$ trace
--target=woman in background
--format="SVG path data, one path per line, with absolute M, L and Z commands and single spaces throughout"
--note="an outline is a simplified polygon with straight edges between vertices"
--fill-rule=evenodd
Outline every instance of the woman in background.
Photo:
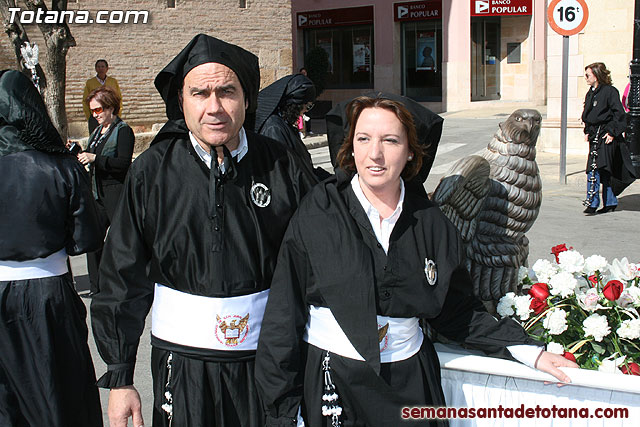
M 104 86 L 91 92 L 87 98 L 92 115 L 98 121 L 98 126 L 90 136 L 88 142 L 87 149 L 77 155 L 78 160 L 84 165 L 89 167 L 93 192 L 103 223 L 103 229 L 106 231 L 112 221 L 116 205 L 121 194 L 126 174 L 131 163 L 135 142 L 134 134 L 131 128 L 118 117 L 121 100 L 117 93 L 110 87 Z M 98 272 L 102 248 L 94 252 L 87 254 L 87 259 L 90 282 L 90 292 L 86 296 L 90 297 L 99 291 Z
M 582 119 L 584 123 L 585 142 L 589 142 L 589 154 L 586 169 L 588 175 L 587 184 L 587 196 L 583 204 L 587 207 L 583 212 L 588 215 L 612 212 L 617 208 L 618 202 L 616 196 L 635 179 L 635 175 L 627 145 L 624 139 L 624 133 L 626 129 L 626 119 L 618 90 L 612 84 L 610 73 L 604 63 L 596 62 L 585 67 L 585 79 L 590 88 L 586 94 Z M 599 191 L 602 185 L 602 208 L 597 210 L 600 204 Z

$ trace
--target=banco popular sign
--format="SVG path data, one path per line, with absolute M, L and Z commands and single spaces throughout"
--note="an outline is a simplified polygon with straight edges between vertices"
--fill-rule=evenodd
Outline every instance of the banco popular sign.
M 425 1 L 394 3 L 394 21 L 415 21 L 433 19 L 441 19 L 442 4 L 441 0 L 431 0 L 429 1 Z
M 507 16 L 532 15 L 532 0 L 471 0 L 471 16 L 476 16 L 480 17 L 485 16 Z

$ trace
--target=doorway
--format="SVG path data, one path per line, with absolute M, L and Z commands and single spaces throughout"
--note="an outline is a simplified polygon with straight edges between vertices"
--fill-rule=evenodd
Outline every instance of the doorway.
M 500 17 L 472 17 L 471 24 L 471 100 L 475 101 L 500 99 Z

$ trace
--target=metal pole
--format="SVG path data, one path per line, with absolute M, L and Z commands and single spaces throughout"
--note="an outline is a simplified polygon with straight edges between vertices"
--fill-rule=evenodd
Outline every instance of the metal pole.
M 629 112 L 627 116 L 628 122 L 626 137 L 631 155 L 632 162 L 637 176 L 640 176 L 640 0 L 635 0 L 634 31 L 633 57 L 630 66 L 630 89 L 628 97 Z
M 567 183 L 566 174 L 566 162 L 567 140 L 567 109 L 568 87 L 568 68 L 569 46 L 569 36 L 563 36 L 562 72 L 561 115 L 561 125 L 560 129 L 561 133 L 560 146 L 560 160 L 559 181 L 562 185 Z

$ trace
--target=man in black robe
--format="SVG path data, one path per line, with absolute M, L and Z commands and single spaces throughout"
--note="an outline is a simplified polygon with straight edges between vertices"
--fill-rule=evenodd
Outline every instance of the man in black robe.
M 256 107 L 259 78 L 258 57 L 241 48 L 202 34 L 195 37 L 157 76 L 154 84 L 164 99 L 169 120 L 149 147 L 131 166 L 122 198 L 106 242 L 100 271 L 101 291 L 92 303 L 92 324 L 98 348 L 109 368 L 97 385 L 111 389 L 109 415 L 112 426 L 125 426 L 130 415 L 136 427 L 142 424 L 139 395 L 132 384 L 137 347 L 147 313 L 152 306 L 152 368 L 154 393 L 153 426 L 261 426 L 265 420 L 254 384 L 254 359 L 261 322 L 281 240 L 290 218 L 304 193 L 316 182 L 294 153 L 242 127 L 249 124 Z
M 95 373 L 87 341 L 86 309 L 76 292 L 67 265 L 68 255 L 77 255 L 98 249 L 102 242 L 98 217 L 88 176 L 80 163 L 66 148 L 49 118 L 42 98 L 30 80 L 17 70 L 0 71 L 0 228 L 0 398 L 0 426 L 26 427 L 31 426 L 74 427 L 103 426 L 98 389 L 95 384 Z
M 306 166 L 313 171 L 317 178 L 321 180 L 331 176 L 328 172 L 318 166 L 314 169 L 311 157 L 304 143 L 301 139 L 297 124 L 299 117 L 312 108 L 316 95 L 315 87 L 310 79 L 302 74 L 284 76 L 259 92 L 258 99 L 258 108 L 256 114 L 255 132 L 259 133 L 282 143 L 298 154 Z

